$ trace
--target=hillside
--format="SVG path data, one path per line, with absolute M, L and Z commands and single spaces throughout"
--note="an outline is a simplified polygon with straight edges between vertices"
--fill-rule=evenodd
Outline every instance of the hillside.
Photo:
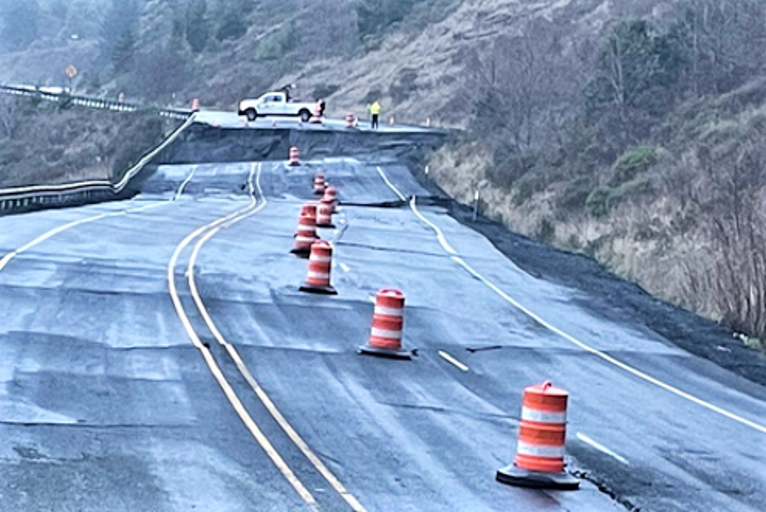
M 371 98 L 381 98 L 384 119 L 462 128 L 462 134 L 432 159 L 430 176 L 449 193 L 467 204 L 479 190 L 481 212 L 521 233 L 591 256 L 620 275 L 635 280 L 652 293 L 730 326 L 755 348 L 766 334 L 766 311 L 763 154 L 758 143 L 764 134 L 766 57 L 761 50 L 766 37 L 766 6 L 756 0 L 411 0 L 244 1 L 156 0 L 115 3 L 84 0 L 105 20 L 99 29 L 83 29 L 84 36 L 74 42 L 61 30 L 43 33 L 25 48 L 0 55 L 0 80 L 61 83 L 62 74 L 49 56 L 69 52 L 83 70 L 73 83 L 77 90 L 111 96 L 119 93 L 165 104 L 182 104 L 198 96 L 205 107 L 232 110 L 238 98 L 295 81 L 300 97 L 326 99 L 330 116 L 353 111 L 362 117 Z M 83 18 L 70 8 L 63 26 L 81 27 Z
M 0 188 L 42 184 L 54 184 L 85 180 L 117 180 L 145 154 L 158 145 L 180 122 L 160 118 L 153 112 L 139 112 L 128 113 L 96 110 L 65 104 L 58 104 L 31 99 L 2 96 L 0 102 Z

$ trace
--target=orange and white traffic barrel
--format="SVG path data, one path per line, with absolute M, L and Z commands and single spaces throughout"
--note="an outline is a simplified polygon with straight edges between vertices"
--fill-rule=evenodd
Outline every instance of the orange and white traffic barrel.
M 319 239 L 316 232 L 316 222 L 315 217 L 309 214 L 302 214 L 300 218 L 297 231 L 294 242 L 294 247 L 290 252 L 302 257 L 307 257 L 310 253 L 312 244 Z
M 313 201 L 306 201 L 302 206 L 301 211 L 301 215 L 308 215 L 312 217 L 316 218 L 317 214 L 317 203 Z
M 200 109 L 200 102 L 199 98 L 193 98 L 191 102 L 191 110 L 195 112 L 199 111 Z
M 317 205 L 316 212 L 316 226 L 323 228 L 334 228 L 335 226 L 332 221 L 333 205 L 327 202 L 321 202 Z
M 312 244 L 308 265 L 308 272 L 306 280 L 299 290 L 304 292 L 335 295 L 337 292 L 331 284 L 332 246 L 329 242 L 320 240 Z
M 324 194 L 326 186 L 325 177 L 323 173 L 318 173 L 314 175 L 313 189 L 313 193 L 319 195 Z
M 324 194 L 321 200 L 322 203 L 328 203 L 332 205 L 332 213 L 335 213 L 336 209 L 337 199 L 337 190 L 334 186 L 330 185 L 325 188 Z
M 301 224 L 300 219 L 305 215 L 316 219 L 317 213 L 317 206 L 316 202 L 309 201 L 302 204 L 300 215 L 299 214 L 298 226 L 294 235 L 297 237 L 300 231 Z
M 498 481 L 512 485 L 527 487 L 539 487 L 563 489 L 578 489 L 579 480 L 565 471 L 564 459 L 566 431 L 566 416 L 568 393 L 565 389 L 553 386 L 549 380 L 542 384 L 526 387 L 524 392 L 516 455 L 513 465 L 498 470 L 496 477 Z
M 289 154 L 288 165 L 293 166 L 300 166 L 299 155 L 299 150 L 297 146 L 291 146 L 289 149 Z
M 367 344 L 359 347 L 359 353 L 401 359 L 411 359 L 412 353 L 402 348 L 403 328 L 405 297 L 401 291 L 393 289 L 383 289 L 377 292 L 372 324 L 371 333 Z

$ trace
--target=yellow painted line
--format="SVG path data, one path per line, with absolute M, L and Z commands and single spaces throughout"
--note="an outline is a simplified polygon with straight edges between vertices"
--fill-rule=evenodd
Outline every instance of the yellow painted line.
M 430 221 L 417 209 L 415 196 L 410 201 L 410 208 L 417 217 L 435 232 L 442 248 L 451 255 L 451 259 L 509 303 L 525 314 L 551 331 L 575 345 L 603 360 L 641 379 L 693 403 L 762 433 L 766 434 L 766 426 L 747 419 L 712 403 L 706 401 L 658 379 L 615 358 L 581 341 L 550 323 L 523 305 L 480 274 L 463 259 L 456 252 L 449 244 L 440 228 Z M 382 169 L 378 167 L 378 172 L 390 188 L 401 197 L 404 197 L 388 179 Z
M 469 371 L 469 368 L 465 365 L 443 350 L 438 350 L 438 354 L 444 359 L 455 366 L 462 371 L 465 372 Z
M 212 230 L 206 236 L 218 231 L 220 225 L 228 221 L 235 219 L 254 208 L 256 201 L 252 194 L 252 177 L 256 167 L 253 163 L 249 179 L 251 195 L 251 204 L 246 207 L 199 228 L 186 237 L 176 248 L 168 265 L 167 272 L 167 277 L 171 299 L 178 316 L 187 334 L 195 347 L 201 352 L 208 367 L 229 401 L 248 430 L 274 464 L 308 506 L 315 508 L 318 506 L 314 497 L 296 475 L 274 447 L 252 418 L 223 374 L 209 350 L 201 341 L 193 327 L 182 303 L 178 292 L 175 277 L 175 271 L 180 255 L 189 244 L 207 230 Z M 260 177 L 261 166 L 259 163 L 258 168 L 258 174 Z M 199 242 L 192 257 L 198 252 Z M 192 273 L 187 268 L 187 273 L 191 278 Z M 196 285 L 191 294 L 196 294 Z M 190 268 L 194 265 L 190 259 Z
M 352 493 L 348 491 L 338 478 L 327 467 L 286 419 L 248 369 L 235 347 L 226 341 L 210 315 L 197 288 L 194 270 L 197 259 L 203 245 L 223 229 L 227 228 L 261 210 L 267 203 L 260 186 L 260 169 L 257 184 L 257 191 L 262 200 L 259 207 L 250 210 L 233 219 L 225 225 L 218 225 L 199 240 L 194 248 L 187 267 L 188 282 L 191 295 L 208 328 L 218 343 L 224 347 L 245 379 L 274 419 L 307 459 L 349 506 L 354 512 L 366 512 L 366 510 Z

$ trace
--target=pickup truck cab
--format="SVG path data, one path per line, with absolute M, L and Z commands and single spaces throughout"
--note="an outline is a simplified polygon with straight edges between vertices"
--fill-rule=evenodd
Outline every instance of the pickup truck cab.
M 289 100 L 285 92 L 268 92 L 255 99 L 244 99 L 239 102 L 238 107 L 238 113 L 247 117 L 248 121 L 253 121 L 260 116 L 283 116 L 300 117 L 303 122 L 307 122 L 311 118 L 315 103 L 295 102 Z

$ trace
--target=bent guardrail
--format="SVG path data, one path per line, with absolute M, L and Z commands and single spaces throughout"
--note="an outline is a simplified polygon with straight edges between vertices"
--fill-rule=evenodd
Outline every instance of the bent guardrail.
M 9 95 L 31 97 L 53 102 L 62 103 L 66 101 L 72 104 L 89 108 L 122 112 L 130 112 L 155 110 L 160 117 L 179 119 L 184 119 L 192 114 L 192 110 L 188 109 L 165 108 L 135 103 L 113 101 L 100 98 L 77 95 L 73 95 L 66 91 L 54 92 L 52 88 L 21 85 L 6 85 L 0 84 L 0 93 Z
M 131 180 L 135 178 L 146 165 L 163 150 L 169 146 L 181 133 L 194 123 L 196 114 L 186 115 L 186 121 L 170 134 L 162 143 L 146 154 L 134 165 L 124 173 L 123 177 L 116 183 L 106 180 L 88 180 L 72 183 L 53 185 L 35 185 L 0 189 L 0 215 L 7 213 L 15 213 L 49 207 L 59 207 L 120 198 L 124 193 Z

